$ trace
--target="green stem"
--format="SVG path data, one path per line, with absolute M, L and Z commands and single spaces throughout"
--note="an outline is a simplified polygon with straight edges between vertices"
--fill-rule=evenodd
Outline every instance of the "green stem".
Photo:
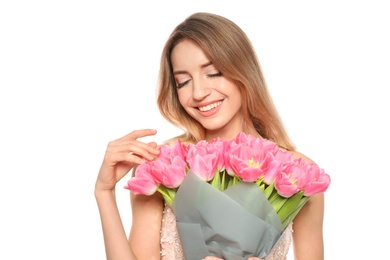
M 224 191 L 222 190 L 221 179 L 220 172 L 217 168 L 213 178 L 211 179 L 210 184 L 217 189 L 221 191 Z
M 168 188 L 164 187 L 165 186 L 160 185 L 157 190 L 159 192 L 162 194 L 165 200 L 170 207 L 171 207 L 173 203 L 174 195 L 173 190 L 171 190 L 172 192 L 169 191 Z

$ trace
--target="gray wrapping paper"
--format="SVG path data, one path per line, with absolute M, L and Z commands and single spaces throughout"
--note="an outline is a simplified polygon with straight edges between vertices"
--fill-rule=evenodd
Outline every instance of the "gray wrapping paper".
M 283 232 L 283 227 L 276 213 L 258 186 L 253 183 L 240 182 L 221 192 L 189 170 L 176 195 L 172 207 L 176 216 L 178 231 L 186 260 L 199 260 L 210 255 L 217 256 L 226 260 L 242 260 L 252 256 L 263 258 L 271 251 Z

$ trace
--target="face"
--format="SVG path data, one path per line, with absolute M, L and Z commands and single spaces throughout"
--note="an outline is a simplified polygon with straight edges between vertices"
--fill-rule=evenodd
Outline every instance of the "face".
M 206 131 L 206 139 L 209 140 L 218 136 L 224 139 L 233 139 L 242 129 L 242 114 L 241 110 L 242 104 L 242 99 L 241 94 L 237 86 L 230 80 L 226 78 L 218 71 L 199 46 L 191 40 L 184 40 L 174 47 L 171 56 L 172 63 L 179 101 L 188 114 L 205 127 Z

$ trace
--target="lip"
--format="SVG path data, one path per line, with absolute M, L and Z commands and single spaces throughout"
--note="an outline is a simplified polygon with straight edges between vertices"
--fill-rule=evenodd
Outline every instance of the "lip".
M 219 101 L 214 101 L 206 103 L 204 103 L 196 107 L 197 110 L 200 115 L 204 117 L 208 117 L 212 116 L 218 112 L 222 106 L 223 102 L 223 100 L 217 100 Z M 206 111 L 202 111 L 198 108 L 200 107 L 204 107 L 210 105 L 215 104 L 217 103 L 218 105 L 210 110 Z

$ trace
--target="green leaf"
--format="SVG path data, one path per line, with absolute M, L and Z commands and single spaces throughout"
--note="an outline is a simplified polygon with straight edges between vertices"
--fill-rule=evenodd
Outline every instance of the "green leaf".
M 274 209 L 277 214 L 279 215 L 279 213 L 278 213 L 283 206 L 287 201 L 287 198 L 283 197 L 278 194 L 277 195 L 276 197 L 275 195 L 272 201 L 273 202 L 270 202 Z
M 294 210 L 288 215 L 282 223 L 284 228 L 288 226 L 295 218 L 307 201 L 308 201 L 309 197 L 302 197 L 301 199 Z
M 260 187 L 263 183 L 264 176 L 262 176 L 258 179 L 257 179 L 255 183 Z
M 276 189 L 273 189 L 272 193 L 271 194 L 268 199 L 271 204 L 275 199 L 276 199 L 280 197 L 285 198 L 281 196 L 280 196 Z
M 225 170 L 221 172 L 221 191 L 223 191 L 227 188 L 226 177 L 226 172 Z
M 264 192 L 265 190 L 265 185 L 263 184 L 261 184 L 259 188 Z M 267 199 L 268 199 L 268 198 L 267 197 Z
M 264 193 L 267 199 L 269 198 L 274 190 L 274 184 L 272 181 L 271 185 L 270 185 L 266 188 L 265 189 L 263 188 Z M 264 187 L 264 184 L 261 185 Z
M 233 178 L 232 178 L 228 181 L 227 188 L 228 188 L 232 186 L 233 184 Z
M 221 183 L 221 178 L 220 173 L 218 169 L 217 168 L 214 176 L 213 179 L 212 179 L 210 184 L 214 187 L 219 190 L 222 190 Z
M 161 193 L 163 197 L 169 206 L 172 206 L 173 201 L 176 194 L 176 191 L 174 189 L 168 188 L 160 184 L 157 190 L 157 191 Z
M 232 176 L 228 174 L 226 170 L 224 170 L 220 173 L 222 174 L 222 179 L 221 184 L 223 189 L 222 191 L 226 190 L 226 189 L 232 185 L 232 181 L 233 177 Z
M 287 201 L 279 211 L 277 212 L 281 221 L 284 222 L 284 221 L 296 208 L 298 206 L 301 199 L 303 195 L 304 191 L 301 191 L 288 198 Z
M 233 176 L 232 181 L 232 185 L 234 185 L 242 181 L 239 177 L 235 176 Z

